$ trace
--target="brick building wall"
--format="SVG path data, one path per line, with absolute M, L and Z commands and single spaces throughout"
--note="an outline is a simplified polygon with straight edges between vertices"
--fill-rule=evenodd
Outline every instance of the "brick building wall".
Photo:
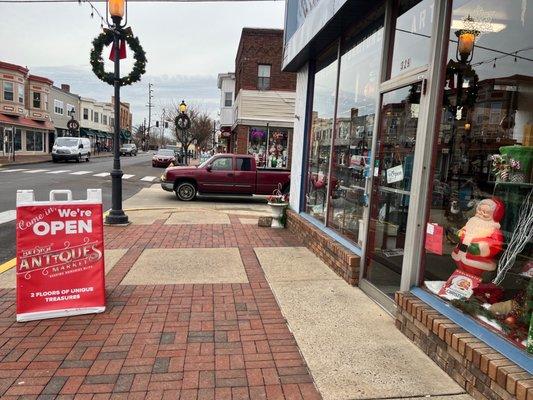
M 235 150 L 236 154 L 247 154 L 248 150 L 248 135 L 250 127 L 245 125 L 237 125 L 234 131 L 235 132 L 236 142 Z
M 358 284 L 359 276 L 360 257 L 340 244 L 292 210 L 288 209 L 287 216 L 286 227 L 293 235 L 299 239 L 331 269 L 349 284 L 353 286 Z
M 533 400 L 533 376 L 515 364 L 503 355 L 486 344 L 411 294 L 407 293 L 396 293 L 396 302 L 397 306 L 396 323 L 397 328 L 420 348 L 476 400 Z
M 258 64 L 264 64 L 271 65 L 271 85 L 270 90 L 287 91 L 296 91 L 296 73 L 281 72 L 283 44 L 283 30 L 277 29 L 265 29 L 243 28 L 235 63 L 235 72 L 236 80 L 235 93 L 242 89 L 257 90 Z

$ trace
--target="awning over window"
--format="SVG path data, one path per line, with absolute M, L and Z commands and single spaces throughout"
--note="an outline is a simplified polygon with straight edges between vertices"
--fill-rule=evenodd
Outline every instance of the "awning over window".
M 92 138 L 96 137 L 96 132 L 90 129 L 86 128 L 80 128 L 80 136 L 83 137 L 87 137 Z
M 54 130 L 54 126 L 51 122 L 47 121 L 38 121 L 23 117 L 3 114 L 0 114 L 0 123 L 28 128 L 32 129 L 43 130 Z

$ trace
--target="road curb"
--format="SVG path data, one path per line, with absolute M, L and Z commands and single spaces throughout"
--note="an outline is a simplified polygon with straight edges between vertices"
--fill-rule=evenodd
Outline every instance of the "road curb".
M 16 258 L 12 258 L 12 259 L 7 261 L 2 264 L 0 264 L 0 274 L 1 274 L 12 268 L 16 265 Z

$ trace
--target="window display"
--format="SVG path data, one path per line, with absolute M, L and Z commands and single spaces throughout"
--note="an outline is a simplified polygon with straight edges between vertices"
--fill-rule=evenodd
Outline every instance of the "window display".
M 253 155 L 256 160 L 256 164 L 258 168 L 287 168 L 289 164 L 288 153 L 289 155 L 289 138 L 290 130 L 283 128 L 272 128 L 268 127 L 264 128 L 254 127 L 249 130 L 248 149 L 248 154 Z
M 440 127 L 436 133 L 432 167 L 434 172 L 426 233 L 424 283 L 427 289 L 445 299 L 486 326 L 503 335 L 519 347 L 525 348 L 531 317 L 533 294 L 533 134 L 533 48 L 524 39 L 533 37 L 533 11 L 521 0 L 502 2 L 495 0 L 484 1 L 454 0 L 446 74 Z
M 366 37 L 341 56 L 338 101 L 336 120 L 336 130 L 332 158 L 331 182 L 333 186 L 330 192 L 328 225 L 337 230 L 344 236 L 356 243 L 362 245 L 364 230 L 363 214 L 367 201 L 365 194 L 366 179 L 370 177 L 370 163 L 372 139 L 375 117 L 376 100 L 378 89 L 377 71 L 379 71 L 380 65 L 383 29 L 379 29 Z
M 306 202 L 306 206 L 305 211 L 322 222 L 325 222 L 327 198 L 329 167 L 335 103 L 335 97 L 337 74 L 337 61 L 336 59 L 315 74 L 315 80 L 311 121 L 311 129 L 309 143 L 309 154 L 307 171 Z

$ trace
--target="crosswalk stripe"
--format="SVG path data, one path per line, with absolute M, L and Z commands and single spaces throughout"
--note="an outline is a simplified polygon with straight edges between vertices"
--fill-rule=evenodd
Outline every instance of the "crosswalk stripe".
M 27 173 L 32 174 L 35 173 L 50 171 L 47 169 L 37 169 L 35 170 L 28 170 L 23 173 Z
M 73 172 L 69 174 L 76 175 L 83 175 L 92 173 L 94 171 L 76 171 L 78 172 Z
M 139 180 L 144 181 L 151 182 L 157 178 L 158 177 L 152 176 L 146 176 L 142 178 Z
M 16 210 L 7 210 L 9 211 L 0 212 L 0 224 L 1 224 L 15 220 L 16 216 Z
M 22 168 L 18 169 L 11 169 L 0 171 L 3 172 L 18 172 L 25 171 L 29 170 L 25 168 Z
M 72 170 L 54 170 L 56 171 L 45 172 L 48 174 L 57 174 L 69 172 Z
M 106 177 L 110 175 L 110 173 L 108 172 L 102 172 L 104 173 L 99 173 L 92 176 L 99 177 Z
M 122 179 L 128 179 L 135 176 L 136 175 L 124 174 L 122 177 Z

